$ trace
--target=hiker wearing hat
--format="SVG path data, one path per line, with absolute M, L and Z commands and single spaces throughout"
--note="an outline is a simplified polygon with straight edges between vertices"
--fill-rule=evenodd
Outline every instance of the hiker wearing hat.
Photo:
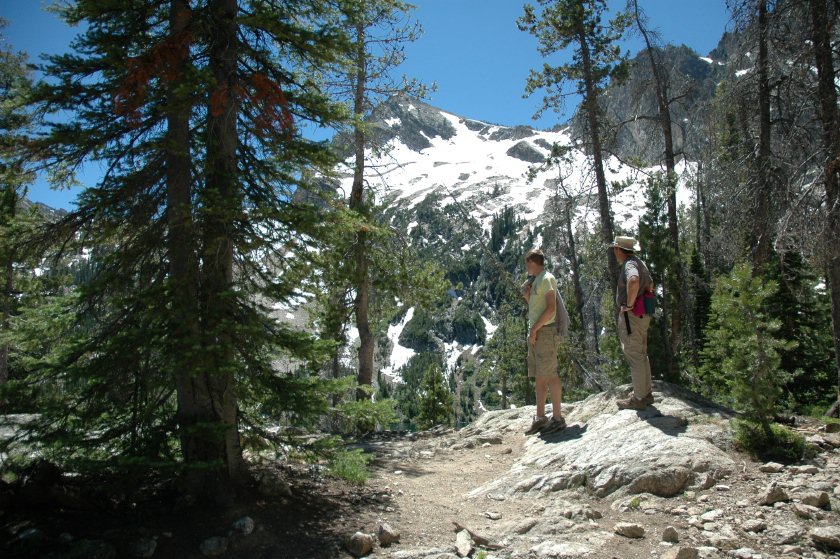
M 633 393 L 629 398 L 617 401 L 618 409 L 630 409 L 641 410 L 654 403 L 651 388 L 651 371 L 647 351 L 647 332 L 651 321 L 650 306 L 646 308 L 644 299 L 653 297 L 653 282 L 647 266 L 634 254 L 641 249 L 635 238 L 618 236 L 608 247 L 613 250 L 617 260 L 623 266 L 618 280 L 616 295 L 616 304 L 619 309 L 617 326 L 622 349 L 630 367 L 633 387 Z
M 545 434 L 565 428 L 565 421 L 561 414 L 562 385 L 558 372 L 558 353 L 559 335 L 555 323 L 557 312 L 557 279 L 545 269 L 545 257 L 541 250 L 530 250 L 524 258 L 529 278 L 522 286 L 522 294 L 528 304 L 528 318 L 529 326 L 527 363 L 529 377 L 535 379 L 537 414 L 525 435 L 531 435 L 538 432 Z M 545 415 L 545 402 L 549 391 L 552 402 L 552 417 L 550 421 Z

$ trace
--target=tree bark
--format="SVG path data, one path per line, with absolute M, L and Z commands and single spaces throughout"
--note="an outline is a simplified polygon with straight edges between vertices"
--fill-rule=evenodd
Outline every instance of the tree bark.
M 772 195 L 772 188 L 770 172 L 771 138 L 769 66 L 768 43 L 768 25 L 767 0 L 758 0 L 758 56 L 756 65 L 758 77 L 759 144 L 756 163 L 757 181 L 755 192 L 756 213 L 754 235 L 756 244 L 753 254 L 753 275 L 760 275 L 764 266 L 769 261 L 771 244 L 770 221 L 770 202 Z
M 825 230 L 826 251 L 829 256 L 828 269 L 830 287 L 832 320 L 835 352 L 838 374 L 838 388 L 837 401 L 832 409 L 835 414 L 840 406 L 840 253 L 835 246 L 840 237 L 840 115 L 838 115 L 837 94 L 835 87 L 836 73 L 833 63 L 831 38 L 833 34 L 834 19 L 829 16 L 829 8 L 827 0 L 810 0 L 811 24 L 811 36 L 818 78 L 817 91 L 824 155 L 823 180 L 825 188 L 827 219 Z
M 586 31 L 580 23 L 577 29 L 577 40 L 581 50 L 581 59 L 584 70 L 584 79 L 585 91 L 583 103 L 588 123 L 598 193 L 600 220 L 602 235 L 605 245 L 611 243 L 614 239 L 614 232 L 603 162 L 603 155 L 600 134 L 600 126 L 598 98 L 598 93 L 594 77 L 590 49 L 587 39 Z M 605 248 L 608 260 L 608 269 L 612 290 L 615 291 L 618 281 L 619 267 L 614 252 Z
M 357 380 L 359 387 L 372 385 L 374 363 L 373 360 L 375 341 L 370 325 L 369 315 L 370 282 L 367 249 L 367 236 L 365 231 L 359 231 L 355 251 L 355 280 L 356 296 L 354 304 L 355 317 L 360 340 L 359 355 L 359 367 Z M 354 175 L 349 205 L 350 209 L 359 212 L 363 217 L 368 217 L 364 196 L 365 144 L 365 133 L 361 125 L 365 108 L 366 64 L 365 26 L 363 8 L 360 9 L 359 19 L 356 23 L 357 46 L 356 55 L 356 76 L 354 102 L 354 111 L 357 120 L 354 131 L 354 146 L 355 154 Z M 357 394 L 357 399 L 362 399 L 368 396 L 360 389 Z
M 200 368 L 201 359 L 194 349 L 200 345 L 200 335 L 198 297 L 198 262 L 192 213 L 192 161 L 190 153 L 190 117 L 193 101 L 177 92 L 183 81 L 178 78 L 167 86 L 167 112 L 166 161 L 168 243 L 170 279 L 169 296 L 171 301 L 170 334 L 169 338 L 177 397 L 177 416 L 182 453 L 187 464 L 197 463 L 206 459 L 203 439 L 198 433 L 198 426 L 207 419 L 208 410 L 212 408 L 212 399 Z M 170 7 L 170 23 L 174 63 L 178 68 L 177 76 L 186 76 L 189 65 L 189 44 L 184 38 L 190 23 L 188 0 L 172 0 Z M 190 469 L 186 475 L 189 489 L 198 493 L 206 489 L 202 474 Z
M 582 329 L 585 333 L 585 324 L 583 300 L 584 296 L 580 280 L 580 270 L 576 250 L 576 245 L 573 233 L 571 209 L 572 200 L 567 198 L 564 202 L 564 217 L 568 248 L 568 256 L 571 266 L 573 285 L 575 296 L 575 312 L 578 317 Z
M 233 241 L 231 237 L 235 219 L 241 212 L 241 196 L 237 182 L 237 123 L 236 80 L 238 47 L 236 15 L 238 8 L 236 0 L 212 0 L 209 5 L 211 33 L 208 66 L 214 85 L 207 114 L 205 185 L 201 209 L 204 213 L 201 298 L 203 319 L 202 340 L 202 374 L 194 380 L 202 388 L 196 400 L 197 414 L 208 428 L 201 431 L 196 450 L 199 460 L 220 463 L 220 467 L 212 470 L 206 481 L 211 482 L 214 476 L 223 484 L 243 479 L 244 469 L 238 431 L 238 413 L 233 374 L 235 366 L 233 343 L 230 331 L 235 301 L 233 291 Z

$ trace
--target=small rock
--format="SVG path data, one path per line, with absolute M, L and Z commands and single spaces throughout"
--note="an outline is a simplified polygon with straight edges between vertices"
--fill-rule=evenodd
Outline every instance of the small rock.
M 726 485 L 718 485 L 714 488 L 718 491 L 721 492 L 727 492 L 731 490 L 730 486 Z
M 401 536 L 399 532 L 395 530 L 387 523 L 381 523 L 378 529 L 378 538 L 381 546 L 386 547 L 399 542 Z
M 733 550 L 737 548 L 740 542 L 736 539 L 725 534 L 715 532 L 706 535 L 709 543 L 714 547 L 720 550 Z
M 497 520 L 501 519 L 502 515 L 500 513 L 496 512 L 487 511 L 483 514 L 491 520 Z
M 840 526 L 832 526 L 828 527 L 820 527 L 812 529 L 809 534 L 814 543 L 826 546 L 831 549 L 836 550 L 840 550 Z
M 720 509 L 714 509 L 701 515 L 701 520 L 708 522 L 713 522 L 720 518 L 724 515 L 724 511 Z
M 362 532 L 357 532 L 348 538 L 345 544 L 348 551 L 355 557 L 362 557 L 368 554 L 373 550 L 374 542 L 373 536 Z
M 840 433 L 840 423 L 827 423 L 825 426 L 825 432 L 828 433 Z
M 502 494 L 488 494 L 487 497 L 488 498 L 495 501 L 504 501 L 506 500 L 506 496 Z
M 255 527 L 255 524 L 252 518 L 247 516 L 241 518 L 234 522 L 232 529 L 237 532 L 243 535 L 248 535 L 252 533 Z
M 659 557 L 662 559 L 698 559 L 699 555 L 698 549 L 693 547 L 674 547 L 667 550 Z
M 788 545 L 782 547 L 782 553 L 785 555 L 801 555 L 804 551 L 804 547 L 797 545 Z
M 679 535 L 676 529 L 672 526 L 669 526 L 664 529 L 662 536 L 662 542 L 677 543 L 679 542 Z
M 800 526 L 793 524 L 785 524 L 787 525 L 774 526 L 770 534 L 771 539 L 778 545 L 782 545 L 793 544 L 800 540 L 804 534 L 803 530 L 798 527 Z
M 223 555 L 226 551 L 229 543 L 228 538 L 222 537 L 213 537 L 206 539 L 201 543 L 200 548 L 201 553 L 206 556 L 218 556 Z
M 767 528 L 767 524 L 763 521 L 758 519 L 754 519 L 745 521 L 741 526 L 744 531 L 748 532 L 759 533 L 765 531 Z
M 571 542 L 563 542 L 545 541 L 529 549 L 531 556 L 543 558 L 569 559 L 590 556 L 592 549 L 583 544 Z
M 810 519 L 823 517 L 819 508 L 808 505 L 798 503 L 793 506 L 794 513 L 798 516 L 805 519 Z
M 763 494 L 759 498 L 759 503 L 763 505 L 769 506 L 779 502 L 785 502 L 790 500 L 790 498 L 786 492 L 775 482 L 772 482 L 767 488 Z
M 131 543 L 130 550 L 132 556 L 143 559 L 147 559 L 153 556 L 156 548 L 157 542 L 151 538 L 141 538 Z
M 816 466 L 812 465 L 805 465 L 801 466 L 792 466 L 789 471 L 794 474 L 807 474 L 811 475 L 816 474 L 820 471 Z
M 526 518 L 516 524 L 513 529 L 513 532 L 517 534 L 522 535 L 526 534 L 538 524 L 538 520 L 531 518 Z
M 784 465 L 777 463 L 773 462 L 769 462 L 759 467 L 759 471 L 766 473 L 778 473 L 784 470 Z
M 715 477 L 712 473 L 706 472 L 708 473 L 703 474 L 698 482 L 697 487 L 701 490 L 705 490 L 709 489 L 715 485 L 716 481 Z
M 756 553 L 754 549 L 748 548 L 738 548 L 740 549 L 733 550 L 728 553 L 728 555 L 737 559 L 752 559 Z
M 270 474 L 266 474 L 261 479 L 259 485 L 259 492 L 264 495 L 270 497 L 293 497 L 291 486 L 284 480 Z
M 639 539 L 644 537 L 645 531 L 641 525 L 630 523 L 617 523 L 614 528 L 614 532 L 619 535 L 630 538 Z
M 801 500 L 803 504 L 822 509 L 829 510 L 831 507 L 829 494 L 825 492 L 818 493 L 813 493 L 803 496 Z
M 511 454 L 512 454 L 513 451 L 511 447 L 506 447 L 499 453 L 504 455 Z
M 473 542 L 472 538 L 467 530 L 461 530 L 456 537 L 456 544 L 457 554 L 461 557 L 468 557 L 472 551 L 473 547 Z

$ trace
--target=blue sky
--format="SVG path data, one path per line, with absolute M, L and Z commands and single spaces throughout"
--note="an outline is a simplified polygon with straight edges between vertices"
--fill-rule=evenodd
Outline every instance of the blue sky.
M 406 48 L 407 62 L 397 71 L 428 83 L 437 82 L 438 90 L 431 95 L 430 103 L 450 112 L 476 119 L 507 125 L 523 124 L 547 128 L 566 121 L 575 107 L 569 107 L 565 115 L 547 114 L 537 122 L 530 119 L 540 104 L 538 96 L 523 99 L 524 84 L 530 68 L 540 67 L 543 61 L 537 52 L 535 38 L 516 27 L 516 20 L 522 13 L 523 0 L 413 0 L 415 16 L 425 29 L 422 37 Z M 724 31 L 729 28 L 729 19 L 724 0 L 638 0 L 665 42 L 689 45 L 701 55 L 707 55 L 717 44 Z M 16 50 L 27 52 L 33 62 L 43 53 L 57 53 L 67 50 L 77 29 L 71 28 L 54 15 L 43 10 L 44 0 L 0 0 L 0 16 L 10 22 L 4 33 L 6 41 Z M 55 207 L 70 208 L 78 192 L 52 190 L 42 178 L 30 187 L 29 198 Z M 82 182 L 95 181 L 99 172 L 97 166 L 90 166 L 80 178 Z M 624 47 L 633 55 L 640 49 L 640 40 L 631 40 Z M 625 0 L 607 0 L 612 8 L 624 7 Z

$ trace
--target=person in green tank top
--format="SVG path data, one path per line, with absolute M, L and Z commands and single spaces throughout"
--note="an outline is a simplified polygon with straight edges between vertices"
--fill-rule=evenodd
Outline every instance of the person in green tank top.
M 545 269 L 545 257 L 541 250 L 530 250 L 524 258 L 529 278 L 522 286 L 522 294 L 528 304 L 528 318 L 529 324 L 527 365 L 529 378 L 535 378 L 536 388 L 536 416 L 525 434 L 530 435 L 538 432 L 545 434 L 565 428 L 565 421 L 561 413 L 562 384 L 558 372 L 558 353 L 559 335 L 555 326 L 557 281 L 553 275 Z M 549 392 L 552 400 L 552 419 L 547 418 L 545 414 L 545 401 Z

